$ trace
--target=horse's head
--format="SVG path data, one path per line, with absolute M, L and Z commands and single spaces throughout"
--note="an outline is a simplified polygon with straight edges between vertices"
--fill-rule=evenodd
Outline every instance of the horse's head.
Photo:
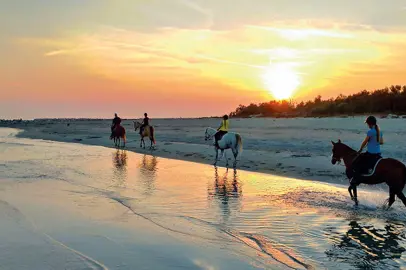
M 336 143 L 332 141 L 331 142 L 333 146 L 332 151 L 332 159 L 331 161 L 334 166 L 336 163 L 340 163 L 342 159 L 344 154 L 343 151 L 344 148 L 342 147 L 344 146 L 341 141 L 342 140 L 338 140 L 338 142 Z
M 135 131 L 137 131 L 137 130 L 141 125 L 139 122 L 135 121 L 133 121 Z
M 206 128 L 205 133 L 205 141 L 207 141 L 213 138 L 213 137 L 215 133 L 215 131 L 213 134 L 212 128 Z

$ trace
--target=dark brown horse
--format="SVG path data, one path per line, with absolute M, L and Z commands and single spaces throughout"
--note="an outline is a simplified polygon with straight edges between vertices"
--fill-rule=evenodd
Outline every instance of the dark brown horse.
M 406 207 L 406 198 L 402 191 L 404 188 L 406 180 L 406 166 L 400 161 L 390 158 L 385 158 L 380 160 L 375 169 L 375 172 L 370 176 L 361 176 L 361 183 L 372 185 L 376 184 L 385 183 L 389 186 L 389 191 L 390 195 L 388 201 L 388 210 L 395 201 L 395 196 L 399 197 Z M 343 160 L 346 168 L 347 177 L 351 177 L 353 169 L 352 164 L 359 155 L 359 153 L 343 143 L 340 140 L 336 143 L 332 141 L 333 147 L 332 151 L 333 153 L 331 161 L 333 165 Z M 357 192 L 357 185 L 351 185 L 348 189 L 352 200 L 358 205 Z
M 123 140 L 123 147 L 125 147 L 126 141 L 126 131 L 124 127 L 120 125 L 119 125 L 114 128 L 110 137 L 111 140 L 112 138 L 116 147 L 120 147 L 121 139 Z

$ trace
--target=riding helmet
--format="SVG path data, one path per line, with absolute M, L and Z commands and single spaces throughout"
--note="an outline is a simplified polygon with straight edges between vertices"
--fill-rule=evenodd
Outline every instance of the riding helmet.
M 377 119 L 373 116 L 368 116 L 365 121 L 365 123 L 369 124 L 370 125 L 376 125 L 377 121 Z

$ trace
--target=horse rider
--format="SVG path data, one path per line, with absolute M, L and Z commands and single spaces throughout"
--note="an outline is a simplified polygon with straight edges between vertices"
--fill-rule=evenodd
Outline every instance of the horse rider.
M 381 151 L 380 147 L 383 143 L 383 135 L 377 123 L 377 119 L 373 116 L 369 116 L 365 121 L 369 129 L 366 137 L 362 143 L 360 148 L 358 152 L 359 156 L 355 159 L 352 166 L 354 173 L 353 177 L 351 180 L 351 185 L 360 185 L 360 177 L 362 172 L 365 167 L 365 164 L 369 164 L 369 162 L 373 160 L 377 161 L 381 156 Z M 362 152 L 366 145 L 368 150 L 363 154 Z
M 148 126 L 149 126 L 149 118 L 147 113 L 144 113 L 144 118 L 141 124 L 140 131 L 141 136 L 143 132 L 145 127 Z
M 229 125 L 229 119 L 228 115 L 224 115 L 220 126 L 217 130 L 216 134 L 214 135 L 215 139 L 215 145 L 218 149 L 219 147 L 218 142 L 224 135 L 228 133 Z
M 112 119 L 111 132 L 113 132 L 116 127 L 121 124 L 121 119 L 122 118 L 118 117 L 117 113 L 115 113 L 115 116 L 113 120 Z

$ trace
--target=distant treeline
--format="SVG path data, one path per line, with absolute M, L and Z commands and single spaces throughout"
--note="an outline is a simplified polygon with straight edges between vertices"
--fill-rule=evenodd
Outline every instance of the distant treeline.
M 295 103 L 291 101 L 271 101 L 259 104 L 239 105 L 235 111 L 229 114 L 233 117 L 295 117 L 302 116 L 306 117 L 325 116 L 348 115 L 355 115 L 371 113 L 380 114 L 387 113 L 402 114 L 406 114 L 406 85 L 393 85 L 393 86 L 371 91 L 364 90 L 358 93 L 346 96 L 340 94 L 338 97 L 325 100 L 319 95 L 313 100 L 305 102 Z

